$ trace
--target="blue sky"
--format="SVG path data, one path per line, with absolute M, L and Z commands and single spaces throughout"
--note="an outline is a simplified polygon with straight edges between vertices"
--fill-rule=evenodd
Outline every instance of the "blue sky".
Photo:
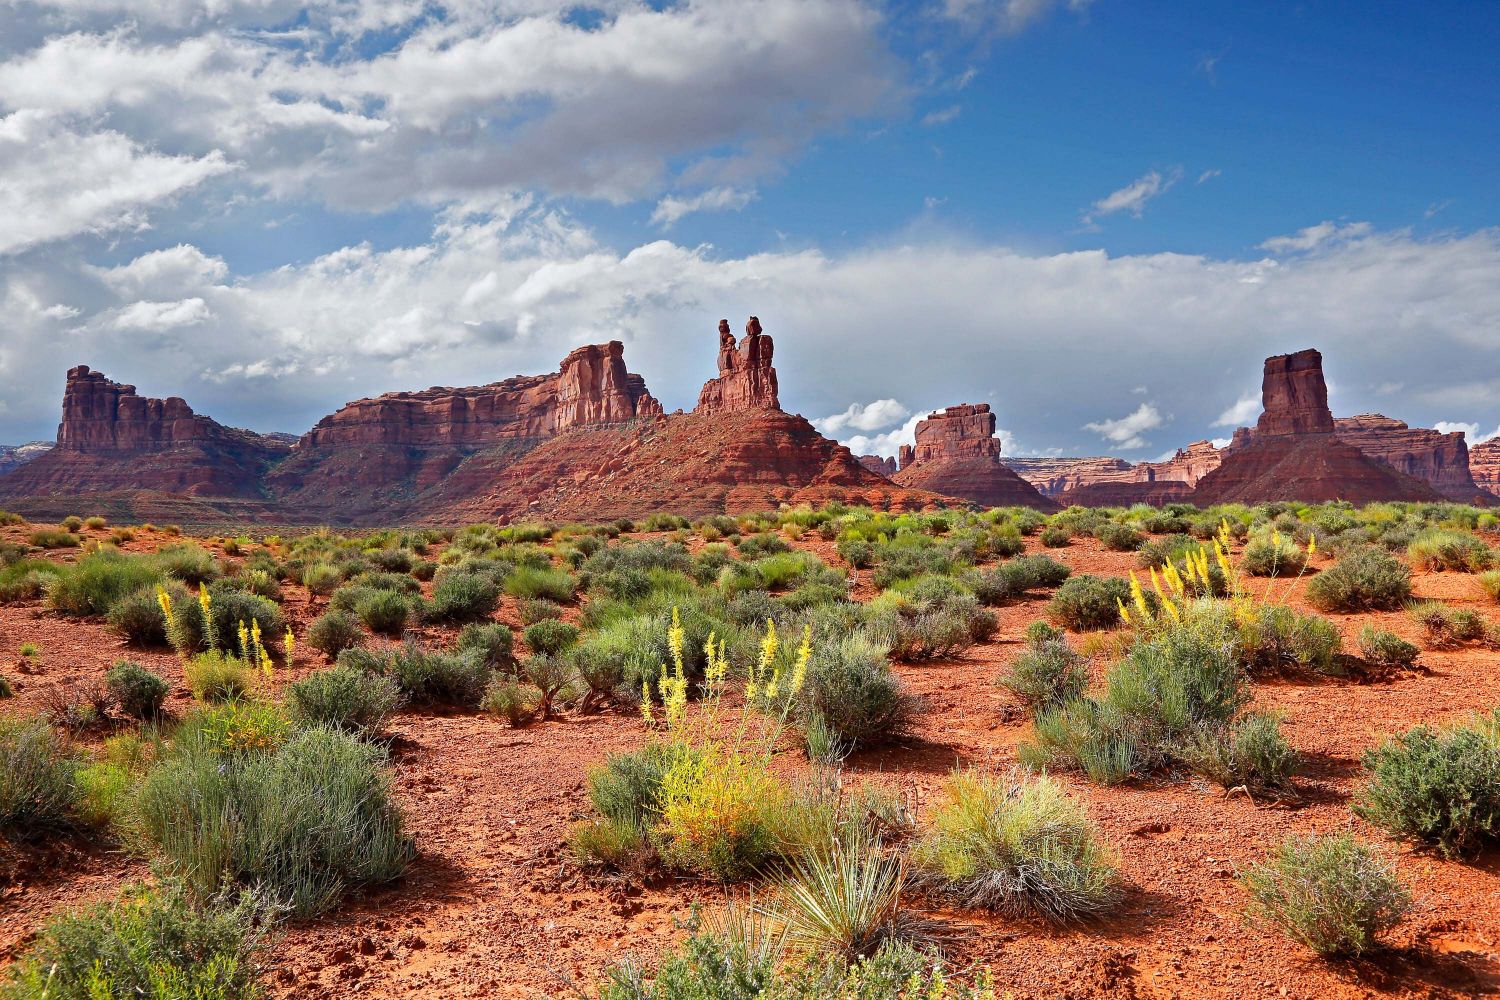
M 1106 0 L 756 0 L 576 5 L 537 0 L 344 0 L 309 10 L 287 1 L 12 0 L 0 3 L 0 213 L 19 221 L 0 242 L 0 441 L 51 436 L 64 369 L 81 362 L 234 424 L 299 432 L 349 398 L 402 388 L 482 382 L 547 368 L 576 344 L 615 337 L 667 407 L 689 406 L 712 367 L 714 324 L 756 312 L 777 340 L 784 403 L 855 447 L 893 451 L 922 412 L 954 402 L 990 400 L 1009 451 L 1154 457 L 1252 419 L 1261 358 L 1310 345 L 1324 349 L 1336 413 L 1378 410 L 1416 424 L 1463 427 L 1474 441 L 1500 429 L 1500 82 L 1500 6 L 1492 4 L 1156 4 Z

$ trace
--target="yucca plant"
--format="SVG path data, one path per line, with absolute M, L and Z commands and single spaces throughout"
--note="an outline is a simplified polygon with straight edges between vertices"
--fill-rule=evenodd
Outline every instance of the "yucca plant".
M 851 826 L 835 839 L 827 852 L 810 852 L 792 865 L 790 874 L 779 882 L 774 901 L 766 911 L 783 928 L 788 946 L 810 954 L 836 954 L 850 961 L 874 954 L 884 943 L 916 935 L 917 925 L 901 908 L 901 897 L 906 884 L 906 867 L 900 856 L 886 853 L 879 838 Z

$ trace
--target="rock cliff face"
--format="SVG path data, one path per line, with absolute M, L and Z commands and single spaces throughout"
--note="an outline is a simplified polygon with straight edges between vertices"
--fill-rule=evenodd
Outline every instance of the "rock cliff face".
M 1336 436 L 1366 454 L 1406 474 L 1425 481 L 1446 497 L 1459 502 L 1471 502 L 1482 492 L 1470 472 L 1470 451 L 1461 432 L 1444 433 L 1433 429 L 1411 428 L 1403 422 L 1377 414 L 1364 414 L 1335 420 Z
M 1000 461 L 1001 443 L 995 436 L 996 419 L 988 404 L 961 404 L 934 413 L 916 425 L 914 446 L 903 446 L 901 467 L 892 480 L 904 486 L 962 498 L 988 506 L 1022 505 L 1044 510 L 1057 510 L 1057 506 Z
M 1475 446 L 1469 450 L 1470 472 L 1477 485 L 1493 497 L 1500 499 L 1500 438 L 1494 438 Z
M 24 464 L 50 451 L 54 446 L 54 442 L 48 441 L 35 441 L 20 445 L 0 445 L 0 475 Z
M 893 476 L 899 469 L 895 458 L 875 455 L 863 455 L 858 457 L 860 464 L 870 471 L 887 478 Z
M 643 377 L 626 371 L 621 341 L 578 348 L 564 358 L 557 373 L 537 376 L 519 376 L 485 386 L 400 392 L 354 402 L 322 420 L 300 440 L 293 455 L 274 470 L 267 480 L 281 505 L 327 516 L 370 520 L 384 513 L 412 514 L 432 500 L 428 492 L 462 496 L 485 489 L 512 462 L 545 440 L 574 430 L 660 417 L 662 407 L 647 391 Z
M 0 493 L 9 496 L 40 496 L 126 490 L 151 490 L 193 496 L 251 498 L 261 496 L 261 479 L 269 465 L 288 454 L 289 447 L 283 439 L 227 427 L 196 413 L 180 398 L 159 399 L 139 396 L 134 386 L 117 383 L 83 365 L 68 371 L 56 447 L 0 478 Z
M 1342 499 L 1361 504 L 1381 500 L 1443 500 L 1434 487 L 1370 457 L 1335 435 L 1335 424 L 1329 407 L 1319 352 L 1306 350 L 1265 360 L 1262 395 L 1264 410 L 1254 431 L 1238 429 L 1218 468 L 1200 480 L 1190 499 L 1201 507 L 1224 502 L 1256 503 L 1271 500 L 1299 500 L 1311 502 Z
M 745 336 L 737 344 L 726 319 L 719 323 L 718 377 L 704 384 L 695 412 L 706 415 L 752 409 L 779 410 L 777 375 L 772 364 L 774 344 L 771 337 L 763 333 L 758 318 L 753 316 L 747 321 Z
M 1046 496 L 1055 498 L 1066 505 L 1126 505 L 1143 502 L 1159 504 L 1183 499 L 1203 476 L 1217 467 L 1222 459 L 1220 452 L 1209 441 L 1199 441 L 1177 451 L 1173 458 L 1160 462 L 1131 463 L 1115 457 L 1069 458 L 1009 457 L 1002 461 Z

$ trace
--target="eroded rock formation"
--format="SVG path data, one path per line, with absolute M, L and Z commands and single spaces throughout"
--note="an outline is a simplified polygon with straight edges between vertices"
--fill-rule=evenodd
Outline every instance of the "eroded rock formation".
M 719 322 L 718 377 L 707 382 L 701 391 L 695 412 L 707 415 L 746 410 L 779 410 L 777 375 L 772 363 L 774 347 L 773 338 L 764 334 L 757 317 L 751 316 L 747 322 L 744 336 L 737 344 L 726 319 Z
M 1470 473 L 1477 485 L 1493 497 L 1500 499 L 1500 436 L 1476 445 L 1469 450 Z
M 1203 476 L 1218 467 L 1222 456 L 1212 443 L 1207 440 L 1191 443 L 1166 461 L 1133 463 L 1114 457 L 1068 458 L 1032 457 L 1004 458 L 1003 462 L 1047 496 L 1069 505 L 1125 505 L 1142 502 L 1158 504 L 1183 499 Z
M 0 493 L 9 496 L 37 496 L 125 490 L 152 490 L 187 495 L 249 498 L 261 496 L 261 479 L 269 465 L 287 454 L 289 447 L 283 439 L 227 427 L 194 412 L 182 398 L 161 399 L 140 396 L 133 385 L 117 383 L 84 365 L 68 370 L 56 447 L 0 478 Z
M 1336 435 L 1318 351 L 1306 350 L 1265 360 L 1262 393 L 1263 411 L 1254 431 L 1238 429 L 1218 468 L 1200 480 L 1191 500 L 1201 506 L 1225 502 L 1256 503 L 1271 500 L 1300 500 L 1312 502 L 1343 499 L 1362 504 L 1379 500 L 1438 500 L 1443 498 L 1432 486 L 1367 455 Z
M 996 419 L 988 404 L 961 404 L 933 413 L 916 425 L 914 446 L 903 446 L 901 467 L 892 480 L 900 485 L 958 497 L 989 506 L 1020 505 L 1054 511 L 1058 506 L 1043 496 L 1030 484 L 1001 462 L 1001 442 L 995 437 Z
M 897 460 L 893 457 L 884 457 L 876 455 L 863 455 L 858 457 L 860 464 L 870 471 L 887 478 L 893 476 L 898 470 Z
M 1445 496 L 1453 500 L 1466 503 L 1474 501 L 1481 492 L 1470 471 L 1470 452 L 1462 432 L 1444 433 L 1433 429 L 1411 428 L 1405 423 L 1379 414 L 1364 414 L 1334 420 L 1338 439 L 1353 445 L 1365 454 L 1409 475 L 1427 482 Z

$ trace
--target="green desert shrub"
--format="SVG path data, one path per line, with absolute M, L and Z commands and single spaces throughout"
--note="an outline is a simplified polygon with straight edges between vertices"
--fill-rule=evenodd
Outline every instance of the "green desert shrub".
M 1145 536 L 1131 526 L 1108 521 L 1095 530 L 1095 535 L 1106 550 L 1118 552 L 1130 552 L 1138 550 L 1145 541 Z
M 1420 533 L 1408 546 L 1407 553 L 1412 567 L 1429 571 L 1449 571 L 1476 573 L 1490 569 L 1494 562 L 1494 556 L 1488 545 L 1476 536 L 1467 532 L 1437 529 Z
M 669 770 L 680 754 L 687 752 L 682 746 L 652 742 L 636 751 L 609 755 L 604 762 L 588 771 L 586 782 L 588 795 L 594 808 L 607 819 L 623 823 L 642 831 L 649 830 L 661 821 L 663 806 L 663 783 Z
M 1308 558 L 1305 550 L 1290 540 L 1279 536 L 1259 536 L 1247 546 L 1241 559 L 1240 569 L 1251 576 L 1262 577 L 1296 576 L 1305 570 Z
M 211 583 L 219 577 L 221 572 L 218 562 L 209 551 L 194 543 L 185 542 L 162 546 L 152 558 L 164 574 L 192 588 Z
M 488 577 L 475 573 L 454 573 L 443 577 L 435 585 L 432 598 L 425 610 L 424 617 L 429 621 L 448 624 L 465 624 L 488 618 L 498 607 L 500 587 Z
M 814 717 L 849 751 L 892 741 L 904 733 L 915 712 L 916 704 L 889 667 L 885 649 L 861 633 L 853 633 L 836 642 L 820 644 L 813 648 L 804 685 L 799 695 L 799 709 L 805 721 Z
M 0 998 L 7 1000 L 125 1000 L 138 997 L 162 1000 L 257 1000 L 264 995 L 257 981 L 255 955 L 265 929 L 258 904 L 251 894 L 206 901 L 195 899 L 182 882 L 170 879 L 155 887 L 129 886 L 112 902 L 52 918 L 0 984 Z
M 476 707 L 493 673 L 482 657 L 474 653 L 444 652 L 424 649 L 411 642 L 383 659 L 377 658 L 377 672 L 388 674 L 398 685 L 404 696 L 413 704 Z
M 51 529 L 40 529 L 30 533 L 27 538 L 29 544 L 36 547 L 46 549 L 75 548 L 82 544 L 79 536 L 67 530 Z
M 1039 535 L 1040 543 L 1047 548 L 1061 548 L 1069 545 L 1073 535 L 1067 528 L 1059 526 L 1049 526 L 1041 531 Z
M 1049 619 L 1063 627 L 1075 631 L 1083 631 L 1110 628 L 1120 622 L 1119 608 L 1122 602 L 1128 602 L 1131 598 L 1129 583 L 1122 578 L 1082 575 L 1067 579 L 1057 590 L 1048 604 L 1046 612 Z
M 314 620 L 307 630 L 306 640 L 309 645 L 331 659 L 337 658 L 343 651 L 363 645 L 365 636 L 358 621 L 352 614 L 331 609 Z
M 528 626 L 544 620 L 552 620 L 561 619 L 563 612 L 562 606 L 555 602 L 544 598 L 522 598 L 517 601 L 517 610 L 522 626 Z
M 1420 725 L 1366 752 L 1363 762 L 1370 778 L 1357 798 L 1353 809 L 1362 817 L 1392 834 L 1435 846 L 1447 857 L 1469 854 L 1500 838 L 1500 709 L 1487 716 L 1478 716 L 1470 724 L 1439 728 Z
M 1209 725 L 1202 727 L 1181 745 L 1180 756 L 1192 770 L 1225 788 L 1244 788 L 1260 791 L 1288 790 L 1300 765 L 1300 757 L 1286 739 L 1281 730 L 1279 717 L 1269 713 L 1248 713 L 1226 725 Z
M 328 725 L 358 734 L 377 734 L 388 718 L 401 706 L 402 694 L 396 682 L 388 677 L 342 665 L 309 675 L 290 685 L 286 692 L 286 709 L 292 720 L 303 727 Z
M 311 595 L 329 596 L 342 585 L 344 577 L 342 572 L 335 566 L 329 563 L 315 563 L 303 569 L 301 581 Z
M 1324 611 L 1349 613 L 1372 610 L 1389 610 L 1401 606 L 1411 595 L 1410 570 L 1387 552 L 1375 547 L 1367 547 L 1350 551 L 1339 558 L 1335 565 L 1318 573 L 1307 586 L 1307 599 L 1314 607 Z
M 1389 669 L 1411 669 L 1415 664 L 1421 652 L 1417 646 L 1400 638 L 1395 633 L 1367 624 L 1362 627 L 1358 640 L 1361 656 L 1376 666 Z
M 484 667 L 493 672 L 514 670 L 516 663 L 513 648 L 513 635 L 509 627 L 500 623 L 475 623 L 462 627 L 454 647 L 454 652 L 477 659 Z
M 71 515 L 66 517 L 60 522 L 60 526 L 66 530 L 72 532 L 77 532 L 82 528 L 84 523 L 82 518 L 76 515 Z
M 536 622 L 523 630 L 523 637 L 528 647 L 535 653 L 546 655 L 556 655 L 568 650 L 577 643 L 580 634 L 577 626 L 557 620 L 548 619 Z
M 118 661 L 106 674 L 106 685 L 112 700 L 126 715 L 138 719 L 148 719 L 156 717 L 159 713 L 169 690 L 167 682 L 159 676 L 136 663 L 128 661 Z
M 1000 685 L 1017 695 L 1028 712 L 1032 714 L 1052 708 L 1082 696 L 1090 681 L 1088 659 L 1070 648 L 1062 638 L 1044 638 L 1039 641 L 1029 643 L 1000 680 Z
M 1371 849 L 1345 834 L 1333 836 L 1290 837 L 1279 845 L 1268 860 L 1252 865 L 1240 878 L 1251 899 L 1249 910 L 1251 917 L 1272 926 L 1321 955 L 1360 956 L 1375 948 L 1379 935 L 1400 923 L 1412 903 L 1390 866 Z
M 389 881 L 401 874 L 412 854 L 412 844 L 403 832 L 403 818 L 391 795 L 384 750 L 332 727 L 319 726 L 294 733 L 274 748 L 228 753 L 208 739 L 178 739 L 169 757 L 146 775 L 137 796 L 140 832 L 146 844 L 202 896 L 210 896 L 227 882 L 255 889 L 299 919 L 322 913 L 353 888 Z
M 372 589 L 355 603 L 353 612 L 362 624 L 373 632 L 390 635 L 399 634 L 406 625 L 412 609 L 410 599 L 396 591 Z
M 1317 615 L 1305 615 L 1281 604 L 1253 604 L 1240 609 L 1237 620 L 1240 655 L 1243 666 L 1253 673 L 1270 673 L 1292 668 L 1326 674 L 1337 674 L 1341 671 L 1338 656 L 1342 648 L 1341 635 L 1333 623 Z
M 107 550 L 102 550 L 86 556 L 60 573 L 50 585 L 47 594 L 49 606 L 63 614 L 79 616 L 105 616 L 114 605 L 132 594 L 155 585 L 160 579 L 160 573 L 148 560 Z
M 131 643 L 140 646 L 162 646 L 168 643 L 166 625 L 155 586 L 148 586 L 126 596 L 114 604 L 107 613 L 107 621 L 111 629 Z M 174 605 L 189 599 L 186 591 L 173 586 L 170 591 Z
M 1047 777 L 995 776 L 960 771 L 948 778 L 945 800 L 934 813 L 931 827 L 913 850 L 913 863 L 929 882 L 960 905 L 1016 915 L 1035 914 L 1058 923 L 1092 916 L 1112 908 L 1121 897 L 1120 879 L 1109 851 L 1101 844 L 1097 828 L 1079 803 L 1067 795 L 1057 782 Z
M 79 797 L 74 775 L 79 764 L 66 749 L 55 731 L 43 719 L 0 715 L 0 838 L 24 840 L 67 825 L 72 821 Z
M 211 642 L 216 640 L 216 650 L 240 653 L 238 635 L 241 622 L 248 628 L 258 623 L 264 642 L 281 636 L 285 628 L 285 620 L 278 606 L 265 598 L 234 589 L 221 582 L 208 589 L 210 630 L 205 630 L 203 609 L 198 595 L 193 595 L 187 600 L 173 599 L 173 626 L 168 629 L 168 638 L 176 650 L 183 655 L 208 650 Z

